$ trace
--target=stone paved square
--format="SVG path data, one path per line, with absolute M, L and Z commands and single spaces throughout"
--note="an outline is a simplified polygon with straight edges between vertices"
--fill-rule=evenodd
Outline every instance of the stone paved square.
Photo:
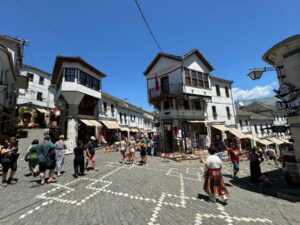
M 219 203 L 214 204 L 207 201 L 207 195 L 202 191 L 203 181 L 203 165 L 196 162 L 190 163 L 177 163 L 173 161 L 164 162 L 163 158 L 149 157 L 149 164 L 143 167 L 137 164 L 132 166 L 119 164 L 119 153 L 97 153 L 97 161 L 100 171 L 89 171 L 86 176 L 75 179 L 71 176 L 73 172 L 72 163 L 73 155 L 66 156 L 66 173 L 61 177 L 57 178 L 57 183 L 40 186 L 35 182 L 38 178 L 24 177 L 28 167 L 24 161 L 20 161 L 17 176 L 19 180 L 17 184 L 0 189 L 1 196 L 0 211 L 0 224 L 114 224 L 144 224 L 148 225 L 159 224 L 286 224 L 300 224 L 298 216 L 300 212 L 299 203 L 292 203 L 281 199 L 263 195 L 259 193 L 250 191 L 234 184 L 231 179 L 231 166 L 227 162 L 223 166 L 223 171 L 225 182 L 231 194 L 227 206 Z M 240 178 L 249 176 L 249 167 L 248 162 L 242 162 Z M 268 171 L 276 169 L 273 165 L 263 164 L 262 171 Z

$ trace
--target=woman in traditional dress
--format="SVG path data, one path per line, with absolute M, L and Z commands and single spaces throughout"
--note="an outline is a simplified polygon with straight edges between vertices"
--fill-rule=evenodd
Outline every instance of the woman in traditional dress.
M 262 175 L 260 165 L 261 162 L 264 161 L 264 160 L 260 154 L 259 155 L 253 147 L 250 151 L 250 156 L 249 154 L 250 162 L 250 169 L 251 179 L 251 183 L 255 184 L 259 184 L 259 179 L 261 176 Z
M 209 148 L 209 155 L 206 161 L 204 173 L 205 178 L 205 182 L 203 188 L 205 192 L 209 195 L 209 200 L 215 203 L 216 201 L 216 197 L 220 195 L 222 199 L 225 204 L 227 202 L 227 198 L 228 192 L 225 186 L 222 175 L 221 171 L 222 165 L 222 161 L 216 154 L 215 156 L 216 150 L 212 148 Z

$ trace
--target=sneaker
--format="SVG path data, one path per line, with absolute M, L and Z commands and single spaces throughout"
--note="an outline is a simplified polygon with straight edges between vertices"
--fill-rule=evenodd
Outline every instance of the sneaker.
M 78 174 L 74 174 L 73 176 L 74 178 L 78 178 Z
M 61 173 L 57 173 L 57 177 L 59 177 L 63 175 Z
M 5 179 L 3 182 L 2 180 L 2 185 L 3 187 L 7 187 L 7 181 Z
M 223 203 L 227 203 L 228 198 L 224 195 L 220 198 L 222 198 Z
M 216 197 L 213 196 L 209 196 L 209 200 L 214 203 L 216 203 Z
M 13 179 L 13 178 L 10 177 L 7 181 L 7 184 L 15 184 L 16 183 Z

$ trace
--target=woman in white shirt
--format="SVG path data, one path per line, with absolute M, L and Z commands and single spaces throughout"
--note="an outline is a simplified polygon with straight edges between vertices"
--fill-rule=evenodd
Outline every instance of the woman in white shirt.
M 209 148 L 209 155 L 206 161 L 204 174 L 205 178 L 205 182 L 203 187 L 204 191 L 209 195 L 210 202 L 211 201 L 215 203 L 216 201 L 216 197 L 220 195 L 224 203 L 228 200 L 227 199 L 226 195 L 228 195 L 228 192 L 225 186 L 222 175 L 221 171 L 222 165 L 222 161 L 216 154 L 215 156 L 216 150 L 212 148 Z

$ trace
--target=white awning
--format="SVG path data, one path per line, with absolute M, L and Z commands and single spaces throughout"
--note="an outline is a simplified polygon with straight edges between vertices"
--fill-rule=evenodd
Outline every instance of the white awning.
M 229 130 L 228 131 L 238 138 L 240 139 L 247 138 L 245 135 L 246 134 L 244 134 L 235 128 L 229 128 Z
M 139 132 L 139 130 L 135 128 L 131 128 L 130 131 L 131 132 Z
M 280 139 L 287 144 L 291 144 L 293 143 L 285 139 Z
M 266 146 L 268 145 L 272 145 L 274 143 L 270 141 L 265 139 L 260 139 L 258 142 Z
M 41 113 L 48 114 L 49 112 L 44 109 L 38 108 L 35 109 Z
M 223 132 L 228 131 L 229 131 L 229 128 L 224 125 L 213 125 L 211 126 L 221 131 L 225 131 Z
M 257 137 L 251 134 L 245 134 L 245 137 L 249 139 L 251 139 L 255 141 L 258 141 L 261 140 Z
M 130 131 L 129 128 L 125 127 L 120 127 L 120 130 L 125 132 L 129 132 Z
M 92 126 L 101 127 L 101 125 L 98 121 L 94 120 L 82 119 L 80 119 L 82 123 L 83 121 L 83 123 L 88 126 Z
M 278 145 L 284 144 L 285 142 L 281 140 L 274 137 L 270 138 L 268 138 L 268 139 Z
M 105 120 L 101 120 L 101 121 L 105 126 L 106 128 L 111 129 L 120 129 L 120 126 L 114 121 Z

